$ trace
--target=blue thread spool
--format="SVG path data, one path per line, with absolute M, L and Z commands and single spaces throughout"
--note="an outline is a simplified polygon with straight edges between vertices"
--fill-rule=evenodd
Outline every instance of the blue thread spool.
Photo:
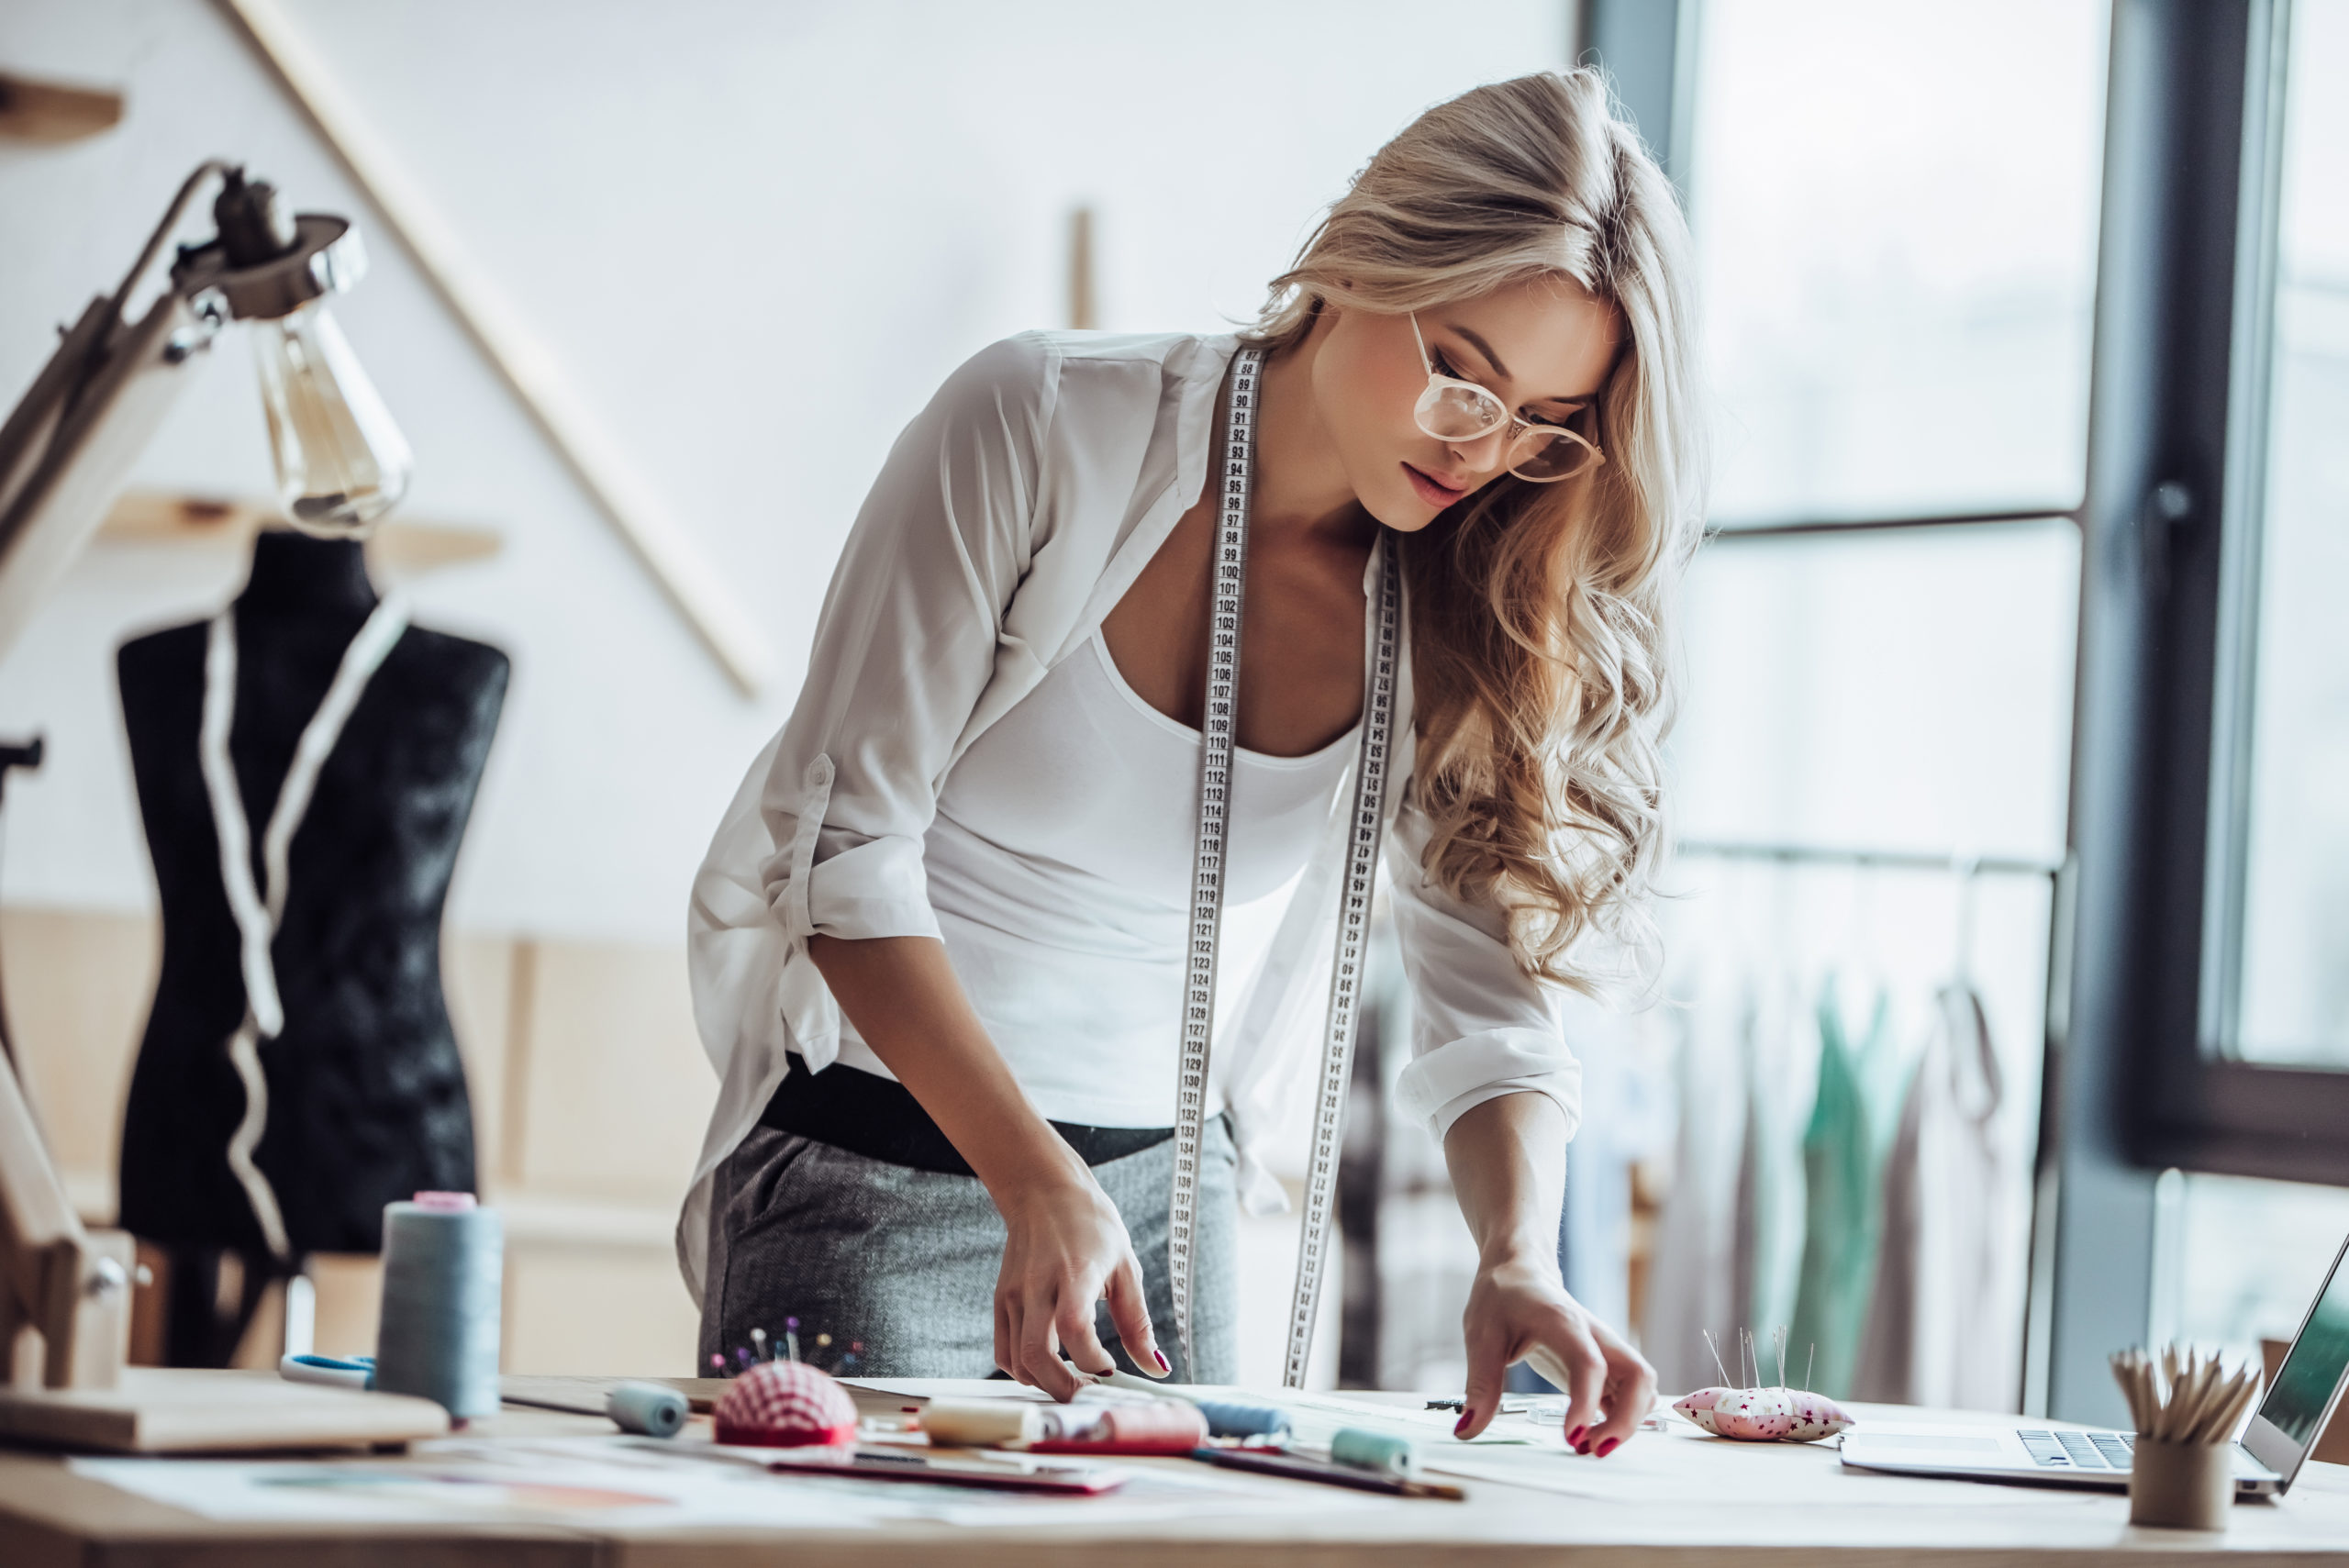
M 1358 1429 L 1341 1429 L 1331 1440 L 1330 1457 L 1337 1463 L 1399 1478 L 1409 1478 L 1418 1473 L 1416 1446 L 1408 1440 Z
M 495 1414 L 500 1407 L 498 1366 L 502 1286 L 502 1221 L 496 1211 L 478 1207 L 472 1194 L 426 1193 L 412 1202 L 393 1202 L 384 1209 L 381 1313 L 375 1388 L 432 1398 L 458 1420 Z
M 1210 1436 L 1219 1438 L 1275 1437 L 1286 1433 L 1291 1428 L 1287 1414 L 1274 1408 L 1219 1401 L 1200 1400 L 1197 1406 L 1208 1423 Z
M 625 1431 L 662 1438 L 673 1437 L 685 1425 L 689 1407 L 685 1396 L 672 1386 L 648 1382 L 631 1381 L 619 1384 L 607 1391 L 607 1414 Z

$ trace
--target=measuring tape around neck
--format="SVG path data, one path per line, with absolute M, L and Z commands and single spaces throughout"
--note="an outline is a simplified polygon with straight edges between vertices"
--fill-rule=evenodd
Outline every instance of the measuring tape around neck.
M 1254 417 L 1264 363 L 1261 349 L 1241 350 L 1232 366 L 1220 480 L 1195 863 L 1176 1105 L 1175 1155 L 1170 1207 L 1169 1269 L 1173 1303 L 1187 1377 L 1197 1381 L 1191 1327 L 1190 1291 L 1230 797 Z M 1399 638 L 1400 586 L 1392 539 L 1382 530 L 1379 545 L 1375 641 L 1366 679 L 1319 1094 L 1285 1370 L 1286 1385 L 1302 1386 L 1317 1315 L 1368 930 L 1369 912 L 1383 821 Z

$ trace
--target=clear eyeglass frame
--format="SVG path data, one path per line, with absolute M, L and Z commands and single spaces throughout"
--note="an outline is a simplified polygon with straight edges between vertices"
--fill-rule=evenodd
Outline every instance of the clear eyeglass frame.
M 1507 472 L 1531 483 L 1552 484 L 1581 476 L 1607 461 L 1599 446 L 1578 432 L 1564 427 L 1533 423 L 1511 412 L 1490 389 L 1435 371 L 1414 312 L 1408 317 L 1428 382 L 1414 407 L 1415 421 L 1425 435 L 1448 443 L 1474 442 L 1502 429 L 1508 432 L 1505 452 Z

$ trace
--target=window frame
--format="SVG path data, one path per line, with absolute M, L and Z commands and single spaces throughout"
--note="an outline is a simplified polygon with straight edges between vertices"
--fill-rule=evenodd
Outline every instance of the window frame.
M 2095 628 L 2093 662 L 2085 639 L 2074 813 L 2083 917 L 2075 954 L 2074 1030 L 2110 1031 L 2123 1151 L 2136 1164 L 2349 1186 L 2349 1073 L 2229 1060 L 2213 1048 L 2232 1030 L 2240 962 L 2257 559 L 2265 518 L 2272 327 L 2290 0 L 2121 0 L 2116 16 L 2105 245 L 2117 248 L 2100 274 L 2082 625 Z

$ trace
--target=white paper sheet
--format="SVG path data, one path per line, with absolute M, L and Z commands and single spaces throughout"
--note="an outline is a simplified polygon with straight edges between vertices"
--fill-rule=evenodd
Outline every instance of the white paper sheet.
M 67 1462 L 77 1473 L 206 1518 L 241 1522 L 561 1521 L 630 1533 L 680 1526 L 766 1527 L 797 1530 L 859 1529 L 908 1519 L 975 1526 L 1080 1522 L 1119 1524 L 1233 1512 L 1307 1513 L 1379 1501 L 1199 1467 L 1114 1465 L 1129 1478 L 1119 1491 L 1096 1497 L 1061 1497 L 909 1483 L 772 1473 L 741 1451 L 690 1440 L 594 1437 L 522 1440 L 455 1438 L 417 1445 L 408 1457 L 289 1461 L 76 1458 Z

